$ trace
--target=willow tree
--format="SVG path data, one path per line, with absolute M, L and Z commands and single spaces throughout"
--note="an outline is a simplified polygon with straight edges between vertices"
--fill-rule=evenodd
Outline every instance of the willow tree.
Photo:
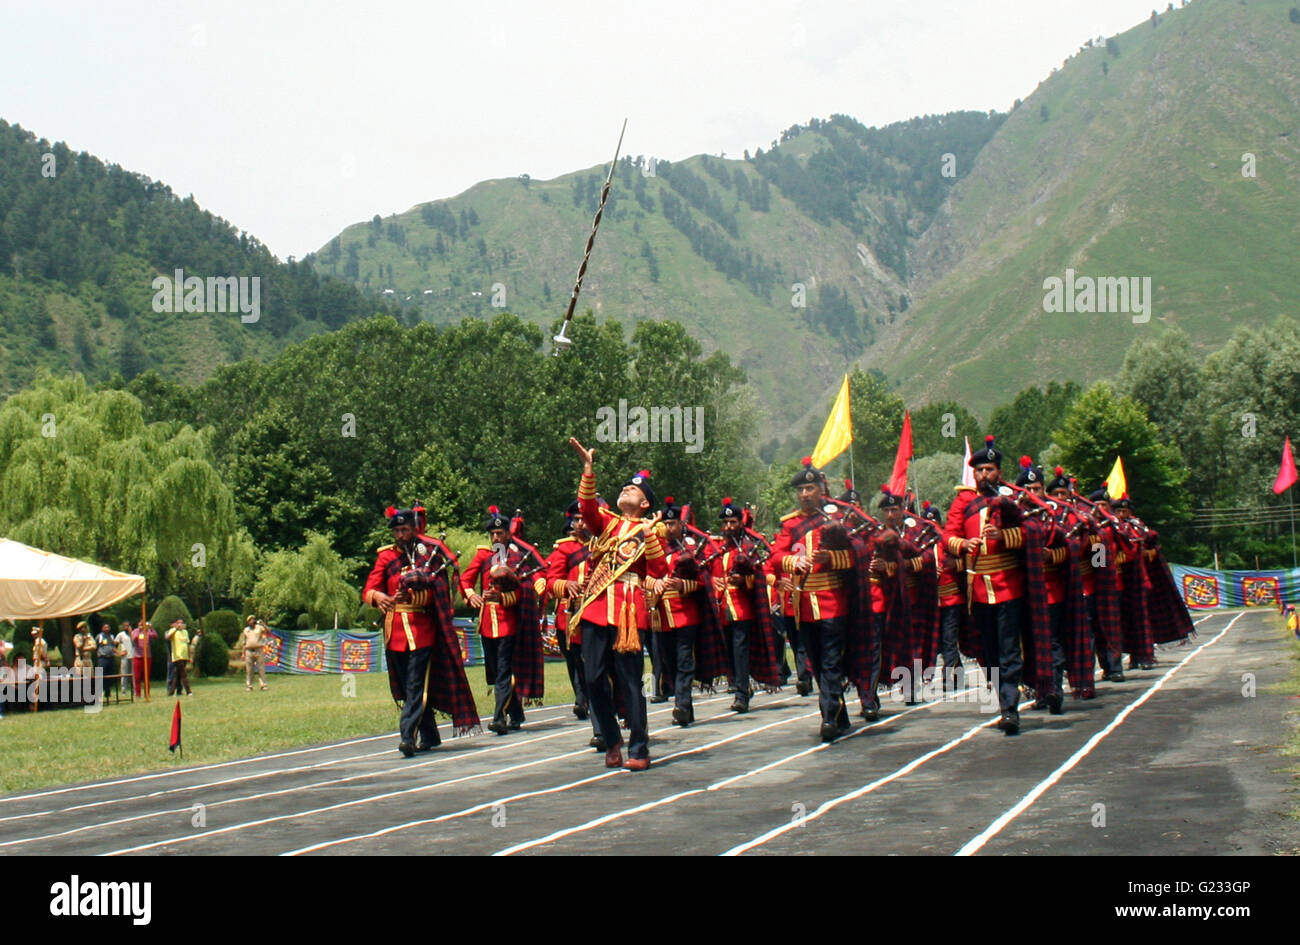
M 316 628 L 331 625 L 336 614 L 344 626 L 350 622 L 358 610 L 359 592 L 351 581 L 351 573 L 357 563 L 343 558 L 332 549 L 330 536 L 308 531 L 304 546 L 297 549 L 276 551 L 267 555 L 251 597 L 257 610 L 271 615 L 272 621 L 282 626 L 295 613 L 305 614 L 310 625 Z
M 214 465 L 208 432 L 175 423 L 144 423 L 141 402 L 124 391 L 91 391 L 80 376 L 54 377 L 47 374 L 0 406 L 0 533 L 24 543 L 145 576 L 154 592 L 183 592 L 197 603 L 200 594 L 230 598 L 242 595 L 252 583 L 255 550 L 246 532 L 238 526 L 232 494 Z

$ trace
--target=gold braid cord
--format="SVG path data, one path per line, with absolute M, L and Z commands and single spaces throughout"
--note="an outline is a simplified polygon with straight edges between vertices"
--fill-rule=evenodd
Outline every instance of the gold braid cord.
M 618 534 L 623 519 L 617 518 L 611 521 L 612 528 L 607 526 L 605 532 L 592 543 L 591 558 L 597 562 L 583 590 L 581 602 L 574 612 L 579 619 L 588 606 L 603 595 L 645 552 L 645 531 L 642 523 L 621 538 Z M 616 617 L 617 635 L 613 648 L 616 653 L 639 653 L 642 649 L 636 618 L 635 600 L 632 594 L 628 593 Z

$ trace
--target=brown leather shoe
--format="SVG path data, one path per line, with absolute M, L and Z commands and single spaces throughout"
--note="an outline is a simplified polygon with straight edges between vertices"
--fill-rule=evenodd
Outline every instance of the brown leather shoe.
M 647 770 L 650 766 L 650 759 L 648 758 L 629 758 L 624 765 L 625 768 L 632 771 L 642 771 Z
M 607 768 L 617 769 L 623 767 L 623 759 L 621 751 L 621 746 L 616 745 L 607 750 L 605 756 L 605 764 Z

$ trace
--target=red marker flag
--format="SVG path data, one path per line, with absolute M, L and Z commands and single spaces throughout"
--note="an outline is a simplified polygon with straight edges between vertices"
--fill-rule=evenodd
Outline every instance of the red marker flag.
M 181 747 L 181 730 L 182 724 L 181 707 L 179 698 L 175 706 L 172 720 L 169 750 L 174 752 Z
M 891 493 L 898 496 L 903 495 L 906 489 L 908 466 L 913 454 L 913 444 L 910 417 L 910 413 L 906 411 L 895 461 L 889 483 Z
M 1279 472 L 1272 489 L 1275 494 L 1280 494 L 1297 482 L 1298 476 L 1289 436 L 1286 438 Z

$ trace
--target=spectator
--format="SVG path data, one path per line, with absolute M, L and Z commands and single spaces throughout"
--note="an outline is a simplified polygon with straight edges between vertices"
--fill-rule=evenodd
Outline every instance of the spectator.
M 176 619 L 165 635 L 170 645 L 170 651 L 174 675 L 168 687 L 168 695 L 179 694 L 183 688 L 186 695 L 192 695 L 193 691 L 188 680 L 187 669 L 191 659 L 192 650 L 196 648 L 201 632 L 197 630 L 192 641 L 183 619 Z
M 145 658 L 146 634 L 148 640 L 156 640 L 158 635 L 149 622 L 145 623 L 131 631 L 133 675 L 134 694 L 139 697 L 142 693 L 142 687 L 144 683 Z
M 1300 616 L 1297 615 L 1294 605 L 1287 605 L 1286 612 L 1286 625 L 1287 629 L 1291 630 L 1296 637 L 1300 640 Z
M 97 652 L 97 661 L 96 665 L 100 675 L 99 684 L 101 693 L 106 696 L 108 692 L 105 688 L 107 678 L 113 675 L 115 648 L 115 642 L 109 623 L 103 623 L 99 631 L 95 636 Z
M 262 691 L 267 691 L 263 655 L 268 628 L 262 621 L 251 614 L 246 621 L 246 625 L 241 632 L 240 643 L 243 652 L 246 674 L 246 690 L 251 692 L 254 667 L 256 670 Z
M 119 673 L 122 678 L 119 682 L 119 686 L 123 680 L 133 680 L 134 676 L 132 667 L 131 628 L 129 621 L 123 621 L 121 628 L 114 638 L 115 648 L 114 652 L 119 661 Z
M 93 670 L 97 649 L 97 645 L 86 621 L 81 621 L 76 624 L 76 632 L 73 639 L 74 651 L 73 671 L 75 675 L 89 675 Z

